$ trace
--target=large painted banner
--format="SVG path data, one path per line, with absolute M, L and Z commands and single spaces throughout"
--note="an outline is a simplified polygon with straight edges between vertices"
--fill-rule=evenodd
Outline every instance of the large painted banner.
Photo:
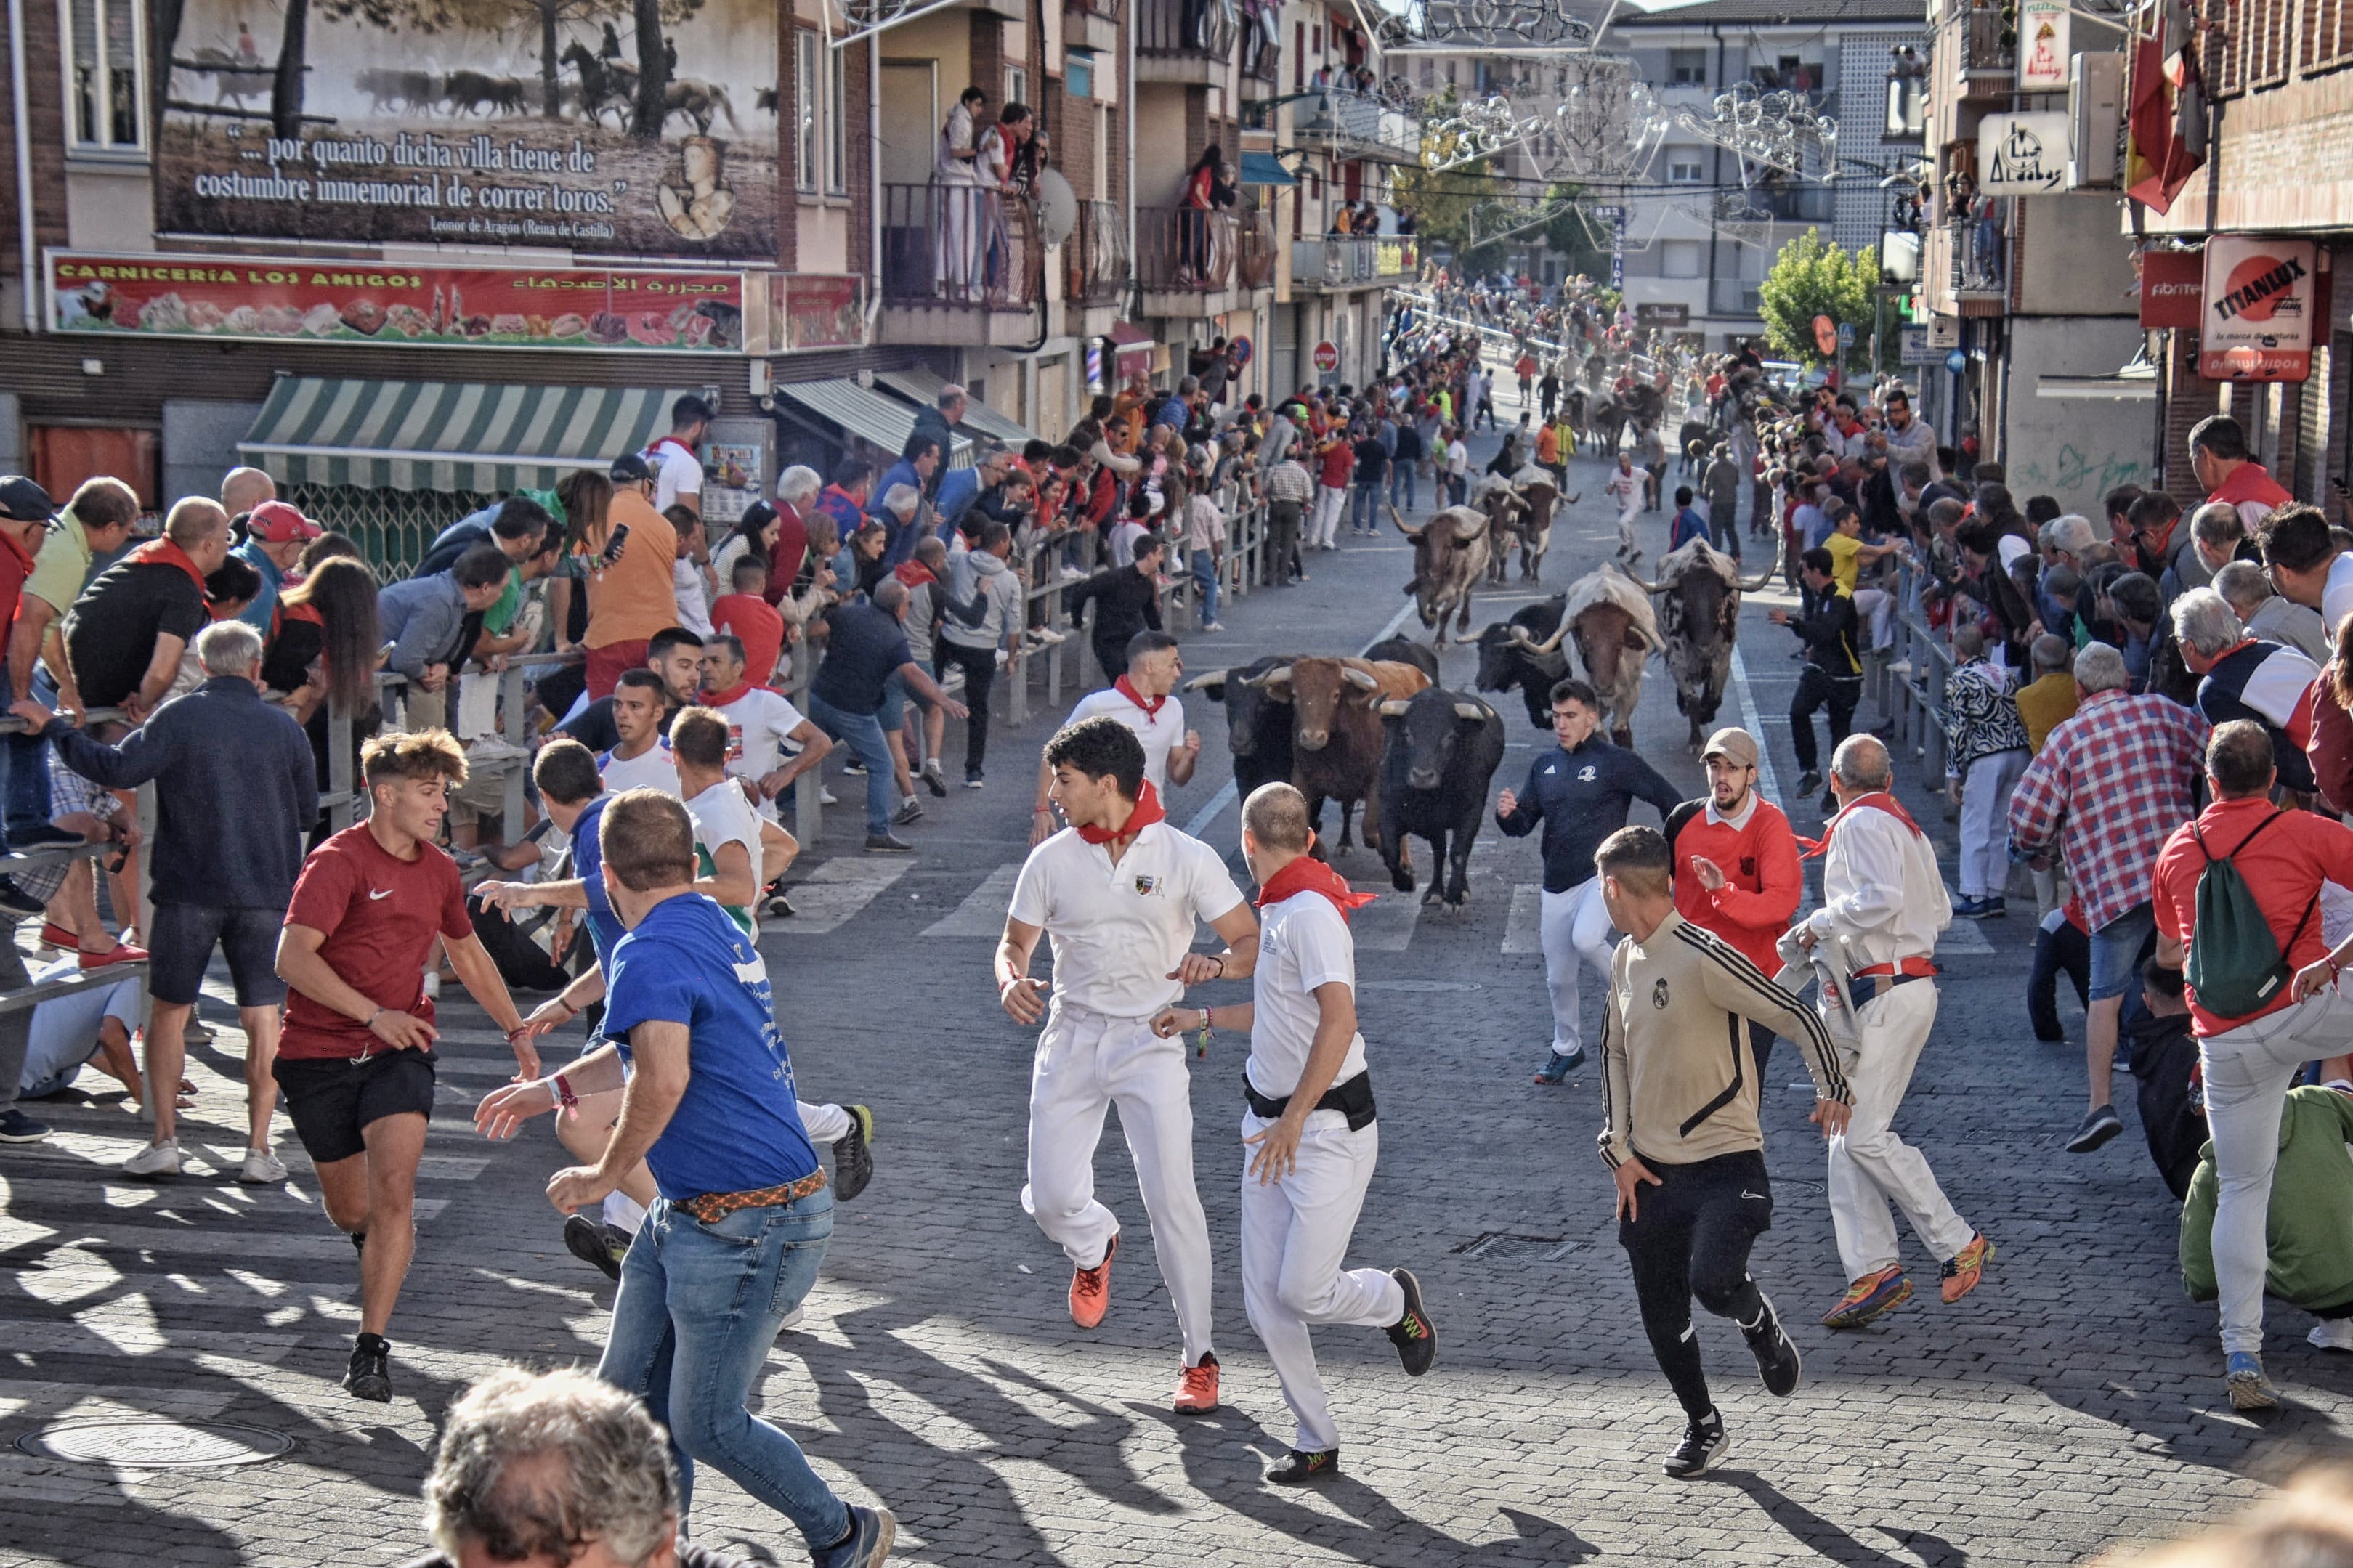
M 162 51 L 168 59 L 156 185 L 160 234 L 338 242 L 543 247 L 576 254 L 773 261 L 777 250 L 776 10 L 746 0 L 187 0 Z
M 741 353 L 745 347 L 744 275 L 735 271 L 453 268 L 226 257 L 100 256 L 52 251 L 50 257 L 49 323 L 54 331 L 365 343 L 396 346 L 453 345 L 616 351 Z

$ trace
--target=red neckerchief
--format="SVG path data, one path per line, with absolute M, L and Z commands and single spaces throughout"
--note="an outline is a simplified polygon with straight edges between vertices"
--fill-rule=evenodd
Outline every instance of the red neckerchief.
M 1145 827 L 1165 820 L 1165 811 L 1152 784 L 1148 780 L 1144 782 L 1133 810 L 1124 828 L 1117 831 L 1092 825 L 1081 825 L 1076 829 L 1084 841 L 1092 845 L 1107 845 L 1117 839 L 1133 840 Z
M 1124 674 L 1115 679 L 1113 689 L 1143 710 L 1149 720 L 1156 720 L 1157 711 L 1168 700 L 1166 696 L 1146 700 L 1134 688 L 1127 675 Z
M 1375 900 L 1376 893 L 1357 893 L 1327 864 L 1303 853 L 1279 870 L 1262 885 L 1253 905 L 1262 909 L 1277 904 L 1301 892 L 1313 891 L 1329 900 L 1347 921 L 1353 910 Z
M 129 558 L 132 562 L 143 564 L 165 564 L 174 566 L 186 574 L 201 591 L 205 589 L 205 576 L 185 552 L 167 538 L 158 538 L 140 546 L 132 552 Z
M 714 693 L 705 692 L 702 697 L 702 705 L 715 709 L 723 709 L 742 699 L 756 684 L 747 677 L 725 691 Z
M 683 454 L 691 458 L 695 456 L 692 447 L 670 436 L 664 436 L 654 442 L 645 450 L 648 456 L 658 454 L 664 446 L 675 447 Z
M 1820 840 L 1798 839 L 1804 859 L 1825 855 L 1830 847 L 1838 824 L 1853 812 L 1867 807 L 1883 811 L 1896 818 L 1916 837 L 1926 837 L 1917 824 L 1891 793 L 1881 791 L 1857 797 L 1827 824 Z
M 937 583 L 937 577 L 925 564 L 916 560 L 911 560 L 901 563 L 893 569 L 893 574 L 911 589 L 920 585 Z

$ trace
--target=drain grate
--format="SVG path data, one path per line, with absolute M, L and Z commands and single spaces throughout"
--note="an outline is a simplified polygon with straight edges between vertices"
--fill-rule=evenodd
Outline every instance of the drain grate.
M 142 1420 L 102 1420 L 58 1423 L 18 1437 L 16 1446 L 26 1454 L 71 1462 L 137 1468 L 222 1467 L 261 1462 L 282 1456 L 293 1447 L 291 1438 L 262 1427 L 227 1423 L 186 1423 Z
M 1556 1262 L 1585 1248 L 1588 1243 L 1558 1237 L 1489 1232 L 1483 1234 L 1452 1249 L 1460 1256 L 1487 1261 L 1518 1261 Z

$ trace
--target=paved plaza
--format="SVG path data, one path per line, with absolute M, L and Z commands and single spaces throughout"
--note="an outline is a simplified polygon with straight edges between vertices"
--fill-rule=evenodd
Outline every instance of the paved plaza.
M 2174 1263 L 2175 1214 L 2119 1080 L 2127 1134 L 2090 1157 L 2060 1148 L 2082 1112 L 2081 1016 L 2067 997 L 2068 1047 L 2035 1044 L 2022 1002 L 2033 925 L 2023 914 L 1948 933 L 1941 1016 L 1898 1125 L 2000 1252 L 1981 1289 L 1950 1309 L 1930 1289 L 1870 1331 L 1834 1336 L 1813 1322 L 1842 1289 L 1802 1072 L 1786 1048 L 1774 1061 L 1764 1116 L 1778 1213 L 1755 1262 L 1806 1357 L 1805 1385 L 1787 1403 L 1767 1397 L 1730 1326 L 1699 1315 L 1735 1457 L 1696 1484 L 1658 1473 L 1682 1423 L 1641 1331 L 1599 1159 L 1597 1071 L 1533 1087 L 1549 1030 L 1535 932 L 1535 841 L 1482 837 L 1463 919 L 1392 893 L 1357 916 L 1359 1005 L 1381 1107 L 1381 1161 L 1349 1261 L 1418 1272 L 1441 1338 L 1435 1372 L 1410 1383 L 1377 1331 L 1320 1331 L 1345 1477 L 1321 1491 L 1271 1489 L 1258 1473 L 1293 1435 L 1276 1384 L 1241 1312 L 1235 1236 L 1243 1037 L 1222 1035 L 1196 1066 L 1196 1163 L 1216 1250 L 1225 1406 L 1205 1419 L 1172 1416 L 1176 1324 L 1145 1245 L 1123 1251 L 1104 1326 L 1078 1331 L 1064 1309 L 1068 1266 L 1019 1209 L 1030 1037 L 997 1009 L 987 963 L 1025 838 L 1035 752 L 1059 714 L 1002 737 L 986 791 L 931 802 L 906 860 L 860 856 L 855 804 L 832 811 L 794 896 L 803 913 L 763 935 L 803 1095 L 874 1108 L 879 1175 L 838 1223 L 805 1326 L 778 1341 L 759 1398 L 847 1497 L 892 1507 L 910 1563 L 1068 1565 L 1828 1563 L 1933 1568 L 2073 1561 L 2227 1514 L 2308 1458 L 2344 1451 L 2353 1363 L 2310 1349 L 2303 1313 L 2274 1307 L 2269 1363 L 2288 1407 L 2260 1424 L 2227 1408 L 2211 1309 L 2186 1300 Z M 393 1326 L 395 1403 L 358 1404 L 337 1385 L 357 1313 L 352 1248 L 329 1226 L 291 1134 L 281 1188 L 239 1186 L 241 1042 L 226 1000 L 206 1004 L 217 1038 L 195 1049 L 191 1173 L 152 1184 L 109 1173 L 142 1139 L 119 1095 L 46 1107 L 55 1137 L 0 1155 L 0 1446 L 65 1420 L 174 1417 L 237 1422 L 290 1441 L 281 1458 L 232 1468 L 140 1468 L 133 1433 L 88 1464 L 0 1447 L 0 1562 L 103 1567 L 392 1564 L 423 1548 L 416 1494 L 443 1409 L 469 1381 L 501 1363 L 594 1366 L 606 1333 L 610 1287 L 565 1252 L 542 1185 L 565 1159 L 543 1121 L 506 1146 L 476 1138 L 469 1115 L 512 1060 L 478 1009 L 445 997 L 439 1100 L 420 1187 L 418 1258 Z M 1395 532 L 1311 559 L 1312 584 L 1235 602 L 1222 636 L 1186 638 L 1191 673 L 1272 653 L 1356 652 L 1394 622 L 1410 552 Z M 1743 611 L 1741 673 L 1721 721 L 1757 728 L 1799 832 L 1818 830 L 1787 742 L 1795 640 L 1764 620 L 1771 591 Z M 797 1535 L 708 1470 L 696 1491 L 695 1533 L 755 1559 L 802 1562 Z M 1188 697 L 1205 762 L 1168 814 L 1229 851 L 1238 838 L 1220 714 Z M 1613 539 L 1595 464 L 1578 464 L 1583 501 L 1555 533 L 1549 588 L 1600 561 Z M 1703 787 L 1663 668 L 1652 664 L 1636 742 L 1689 795 Z M 1096 1166 L 1102 1193 L 1140 1245 L 1148 1233 L 1123 1147 L 1108 1135 Z M 1548 745 L 1510 694 L 1505 784 Z M 1905 755 L 1900 793 L 1951 848 L 1932 788 Z M 1534 598 L 1517 584 L 1480 600 L 1476 626 Z M 1360 886 L 1388 888 L 1375 855 L 1343 860 Z M 1447 684 L 1468 687 L 1473 655 L 1448 650 Z M 1936 1268 L 1906 1234 L 1907 1262 L 1933 1287 Z M 1665 510 L 1642 524 L 1652 560 L 1664 542 Z

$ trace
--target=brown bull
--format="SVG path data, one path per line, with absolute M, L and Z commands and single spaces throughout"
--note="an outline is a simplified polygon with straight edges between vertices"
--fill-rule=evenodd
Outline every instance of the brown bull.
M 1389 510 L 1394 524 L 1413 543 L 1415 573 L 1405 592 L 1415 595 L 1421 624 L 1436 630 L 1435 641 L 1441 646 L 1446 642 L 1445 620 L 1455 614 L 1457 637 L 1467 633 L 1472 609 L 1472 592 L 1487 567 L 1490 552 L 1488 515 L 1478 507 L 1449 507 L 1433 514 L 1419 529 L 1407 526 L 1394 507 Z
M 1305 795 L 1311 825 L 1318 825 L 1325 800 L 1337 801 L 1343 814 L 1338 849 L 1349 848 L 1356 805 L 1364 803 L 1364 844 L 1370 848 L 1378 846 L 1378 767 L 1385 737 L 1379 709 L 1382 701 L 1407 700 L 1432 683 L 1425 670 L 1409 663 L 1307 657 L 1269 670 L 1254 679 L 1269 698 L 1293 704 L 1293 784 Z

